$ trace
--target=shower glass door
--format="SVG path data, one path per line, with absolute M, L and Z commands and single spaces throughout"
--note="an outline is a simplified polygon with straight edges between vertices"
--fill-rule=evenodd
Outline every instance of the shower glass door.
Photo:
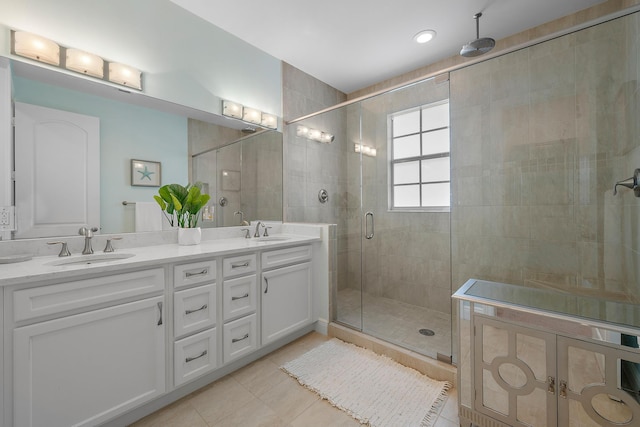
M 432 79 L 362 101 L 347 108 L 347 140 L 351 142 L 347 148 L 347 202 L 348 216 L 344 238 L 347 256 L 339 256 L 339 265 L 342 261 L 344 274 L 338 276 L 337 321 L 384 340 L 434 358 L 440 355 L 451 357 L 451 336 L 450 223 L 448 177 L 448 136 L 444 137 L 445 146 L 436 149 L 434 166 L 420 160 L 423 151 L 433 153 L 427 149 L 429 137 L 436 134 L 423 132 L 423 109 L 436 104 L 446 115 L 446 122 L 435 129 L 448 131 L 448 79 Z M 427 206 L 434 201 L 427 198 L 429 167 L 441 168 L 445 162 L 446 177 L 438 179 L 437 185 L 447 184 L 438 206 Z M 399 165 L 394 164 L 394 139 L 403 150 L 409 143 L 418 153 L 405 154 Z M 410 127 L 404 127 L 402 138 L 393 138 L 394 120 L 404 122 L 414 120 Z M 407 193 L 418 194 L 418 203 L 398 200 Z M 411 179 L 397 174 L 411 168 Z M 402 157 L 396 148 L 395 159 Z

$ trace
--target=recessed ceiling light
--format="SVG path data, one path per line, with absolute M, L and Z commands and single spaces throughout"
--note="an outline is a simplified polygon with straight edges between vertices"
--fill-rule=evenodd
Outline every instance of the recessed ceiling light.
M 428 42 L 432 40 L 436 35 L 436 31 L 432 30 L 424 30 L 414 35 L 414 40 L 418 43 L 423 44 Z

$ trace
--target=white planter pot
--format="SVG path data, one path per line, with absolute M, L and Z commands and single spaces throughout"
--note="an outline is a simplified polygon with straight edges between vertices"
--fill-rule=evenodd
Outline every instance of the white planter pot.
M 201 240 L 201 230 L 200 226 L 195 228 L 178 228 L 178 245 L 195 245 L 200 244 Z

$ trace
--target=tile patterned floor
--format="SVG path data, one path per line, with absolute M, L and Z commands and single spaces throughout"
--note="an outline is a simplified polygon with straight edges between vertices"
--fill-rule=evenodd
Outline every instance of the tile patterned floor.
M 314 393 L 304 388 L 279 368 L 283 364 L 293 359 L 328 340 L 327 336 L 312 332 L 282 348 L 162 409 L 135 423 L 133 427 L 224 427 L 228 426 L 319 427 L 335 426 L 340 427 L 358 426 L 361 424 L 342 411 L 333 407 Z M 459 425 L 457 410 L 457 393 L 454 388 L 448 394 L 433 427 L 455 427 Z
M 368 334 L 435 359 L 438 353 L 451 356 L 451 321 L 450 314 L 413 305 L 381 297 L 376 297 L 364 293 L 360 302 L 360 292 L 353 289 L 348 288 L 338 292 L 338 306 L 337 321 L 355 327 L 359 327 L 362 321 L 364 325 L 364 332 Z M 436 333 L 432 336 L 425 336 L 419 333 L 421 328 L 428 328 Z

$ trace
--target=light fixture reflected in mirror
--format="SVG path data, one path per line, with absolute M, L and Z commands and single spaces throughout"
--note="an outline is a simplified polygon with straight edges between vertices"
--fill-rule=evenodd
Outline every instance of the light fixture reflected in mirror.
M 260 111 L 252 108 L 247 107 L 243 107 L 243 115 L 242 120 L 246 122 L 257 124 L 261 124 L 262 119 L 261 115 L 263 114 Z
M 377 149 L 366 145 L 355 143 L 354 148 L 355 153 L 361 153 L 367 156 L 374 157 L 378 156 L 377 155 Z
M 242 119 L 242 114 L 243 106 L 239 104 L 235 103 L 231 101 L 223 100 L 223 107 L 222 114 L 229 117 L 240 119 Z
M 104 78 L 104 60 L 98 56 L 93 54 L 76 49 L 70 48 L 66 50 L 66 58 L 65 67 L 70 70 L 100 78 Z
M 277 129 L 277 122 L 278 124 L 277 116 L 263 112 L 262 114 L 261 121 L 261 125 L 268 128 L 273 129 Z
M 304 126 L 298 126 L 296 130 L 296 136 L 303 137 L 317 142 L 324 143 L 331 143 L 336 137 L 332 134 L 315 129 Z
M 138 89 L 141 89 L 141 72 L 134 68 L 124 64 L 118 63 L 109 63 L 109 69 L 108 78 L 111 82 Z
M 60 47 L 57 43 L 45 38 L 31 33 L 20 31 L 14 31 L 12 40 L 13 44 L 13 53 L 25 57 L 56 66 L 60 66 Z
M 254 108 L 244 106 L 241 104 L 226 100 L 223 100 L 222 109 L 222 115 L 229 117 L 239 119 L 245 122 L 254 124 L 271 129 L 277 129 L 278 125 L 278 117 L 272 114 L 266 113 Z

